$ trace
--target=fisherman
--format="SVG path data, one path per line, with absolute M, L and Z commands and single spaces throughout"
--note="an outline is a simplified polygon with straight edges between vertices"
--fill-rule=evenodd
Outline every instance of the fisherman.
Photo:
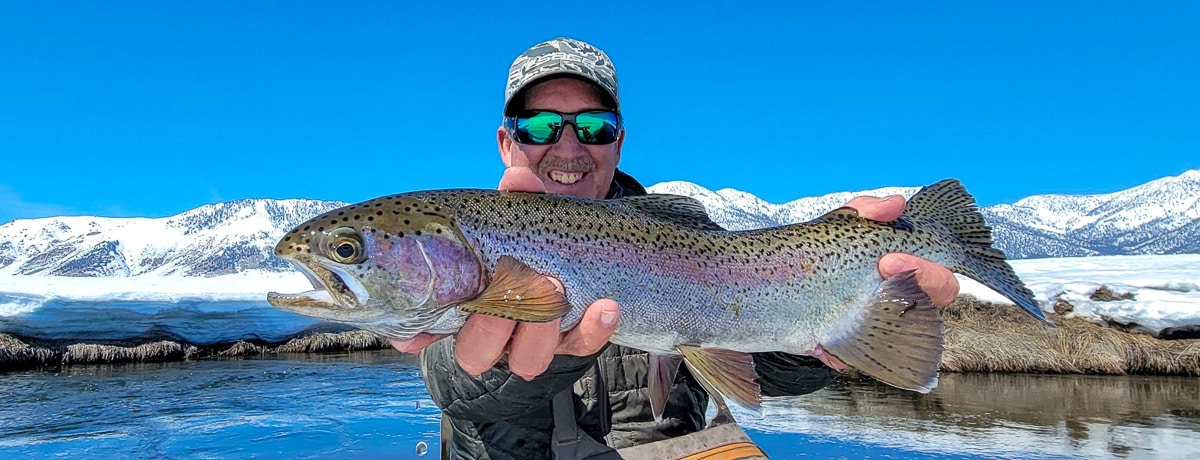
M 487 315 L 472 315 L 456 336 L 448 339 L 428 334 L 392 344 L 402 352 L 421 352 L 422 368 L 429 393 L 443 410 L 443 456 L 472 459 L 601 458 L 634 458 L 664 458 L 669 454 L 688 454 L 741 443 L 743 453 L 761 453 L 735 424 L 721 425 L 731 430 L 704 429 L 708 395 L 686 369 L 680 369 L 660 422 L 652 416 L 648 384 L 649 362 L 648 353 L 607 343 L 618 323 L 619 307 L 613 300 L 601 299 L 591 305 L 575 329 L 559 334 L 559 320 L 546 323 L 519 323 Z M 558 38 L 533 46 L 518 56 L 509 69 L 502 123 L 496 134 L 500 156 L 506 168 L 498 186 L 502 190 L 557 193 L 600 200 L 647 193 L 635 179 L 617 169 L 625 137 L 615 67 L 605 52 L 587 43 L 569 38 Z M 837 372 L 815 358 L 781 353 L 758 353 L 753 356 L 762 393 L 767 396 L 803 395 L 829 385 Z M 878 264 L 883 277 L 915 269 L 920 284 L 937 306 L 946 306 L 959 292 L 953 273 L 935 263 L 904 254 L 888 254 Z M 904 211 L 904 198 L 857 197 L 847 204 L 871 219 L 892 221 Z

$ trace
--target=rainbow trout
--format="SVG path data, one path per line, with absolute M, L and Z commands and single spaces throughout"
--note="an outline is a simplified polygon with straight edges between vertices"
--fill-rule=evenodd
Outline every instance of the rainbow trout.
M 274 250 L 308 276 L 315 290 L 297 294 L 268 293 L 268 301 L 276 308 L 366 329 L 390 338 L 407 339 L 421 332 L 456 333 L 471 312 L 536 323 L 560 318 L 563 331 L 576 326 L 587 306 L 601 297 L 613 299 L 621 305 L 621 320 L 610 342 L 651 352 L 652 404 L 659 415 L 681 359 L 710 388 L 754 410 L 760 405 L 751 352 L 777 351 L 816 356 L 827 354 L 883 383 L 925 393 L 935 387 L 944 342 L 941 316 L 910 272 L 882 280 L 876 262 L 885 253 L 902 252 L 923 257 L 989 286 L 1049 325 L 1034 298 L 992 243 L 992 235 L 974 201 L 957 180 L 947 180 L 925 187 L 908 201 L 905 213 L 895 222 L 868 221 L 851 208 L 840 208 L 809 222 L 747 231 L 725 231 L 709 219 L 702 204 L 688 196 L 650 195 L 599 201 L 558 195 L 476 190 L 424 191 L 387 196 L 331 211 L 290 230 Z M 558 292 L 545 274 L 561 280 L 566 293 Z

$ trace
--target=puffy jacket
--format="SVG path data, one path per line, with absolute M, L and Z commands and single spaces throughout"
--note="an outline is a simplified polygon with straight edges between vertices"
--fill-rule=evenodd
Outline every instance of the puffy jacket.
M 574 386 L 577 425 L 594 439 L 617 449 L 696 432 L 704 428 L 708 396 L 685 368 L 680 368 L 661 421 L 656 423 L 650 409 L 648 384 L 649 356 L 646 352 L 611 344 L 596 355 L 587 357 L 556 355 L 546 372 L 529 382 L 509 372 L 505 358 L 478 378 L 470 376 L 454 360 L 454 341 L 452 337 L 430 345 L 421 353 L 422 369 L 429 394 L 449 418 L 451 431 L 448 447 L 454 458 L 477 459 L 532 459 L 549 458 L 553 421 L 551 402 L 553 395 Z M 815 391 L 830 383 L 836 373 L 813 358 L 782 353 L 755 353 L 754 358 L 763 394 L 769 396 L 798 395 Z M 607 198 L 646 194 L 645 189 L 631 177 L 617 170 Z

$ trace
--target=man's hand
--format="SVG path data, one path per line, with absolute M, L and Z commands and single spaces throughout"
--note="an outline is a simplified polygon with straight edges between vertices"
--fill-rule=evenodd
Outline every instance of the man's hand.
M 879 272 L 885 279 L 902 272 L 915 269 L 918 283 L 937 307 L 945 307 L 953 301 L 959 292 L 959 284 L 952 272 L 940 265 L 915 256 L 899 253 L 895 253 L 882 256 L 878 263 Z M 898 194 L 882 198 L 861 196 L 852 199 L 846 206 L 856 209 L 861 216 L 878 221 L 889 222 L 898 219 L 905 209 L 905 199 Z
M 456 360 L 462 369 L 472 375 L 480 375 L 495 365 L 507 350 L 509 356 L 508 365 L 511 372 L 529 381 L 546 370 L 555 354 L 589 356 L 601 350 L 614 332 L 619 315 L 619 307 L 613 300 L 601 299 L 590 305 L 579 324 L 569 332 L 559 333 L 560 320 L 544 323 L 522 323 L 500 318 L 478 314 L 470 315 L 456 337 Z M 545 193 L 544 186 L 531 169 L 522 165 L 506 169 L 498 187 L 502 190 Z M 446 335 L 421 334 L 406 341 L 391 340 L 391 344 L 401 352 L 415 353 Z M 561 292 L 562 284 L 551 278 Z

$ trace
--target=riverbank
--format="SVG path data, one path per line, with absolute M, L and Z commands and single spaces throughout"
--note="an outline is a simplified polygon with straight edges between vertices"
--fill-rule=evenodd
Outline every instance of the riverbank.
M 1012 305 L 998 305 L 980 301 L 972 296 L 963 295 L 942 311 L 946 337 L 941 369 L 948 372 L 995 372 L 1116 375 L 1143 374 L 1200 376 L 1200 339 L 1164 340 L 1135 330 L 1127 331 L 1067 315 L 1072 307 L 1069 303 L 1060 301 L 1053 314 L 1047 315 L 1057 326 L 1049 328 Z
M 947 335 L 941 369 L 946 372 L 989 372 L 1123 375 L 1144 374 L 1200 376 L 1200 340 L 1162 340 L 1135 330 L 1126 331 L 1066 315 L 1072 306 L 1062 301 L 1050 317 L 1058 327 L 1045 326 L 1013 306 L 982 301 L 970 295 L 962 295 L 942 311 Z M 181 341 L 162 340 L 145 342 L 74 343 L 63 340 L 47 341 L 0 334 L 0 370 L 136 362 L 153 362 L 239 357 L 285 353 L 310 353 L 381 349 L 389 346 L 385 339 L 365 331 L 314 333 L 275 343 L 241 341 L 200 346 Z
M 322 332 L 309 334 L 282 342 L 272 343 L 241 341 L 201 346 L 180 341 L 163 340 L 141 343 L 129 341 L 115 341 L 103 343 L 74 343 L 62 340 L 51 341 L 17 337 L 12 335 L 0 334 L 0 370 L 22 369 L 89 364 L 107 364 L 141 362 L 162 362 L 212 358 L 227 358 L 286 353 L 315 353 L 337 351 L 379 350 L 390 346 L 386 340 L 370 332 L 357 330 L 336 333 Z

